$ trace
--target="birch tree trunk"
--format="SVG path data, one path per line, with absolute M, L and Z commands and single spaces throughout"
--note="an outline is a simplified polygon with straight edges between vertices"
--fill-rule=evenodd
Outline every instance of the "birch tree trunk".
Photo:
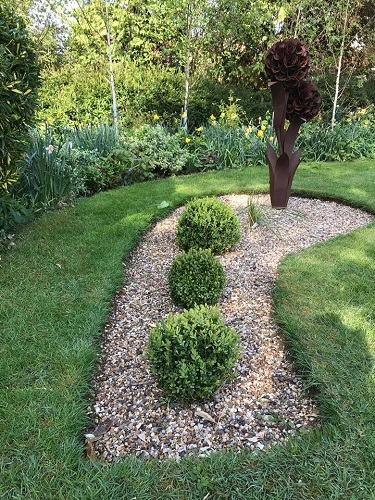
M 109 64 L 110 80 L 111 91 L 112 99 L 112 109 L 113 123 L 116 134 L 118 135 L 118 113 L 117 106 L 116 91 L 115 87 L 113 66 L 112 53 L 112 48 L 110 30 L 108 8 L 108 0 L 105 3 L 106 10 L 105 11 L 106 17 L 105 22 L 106 26 L 107 42 L 107 48 Z
M 331 122 L 331 128 L 333 128 L 335 123 L 337 106 L 338 99 L 340 86 L 340 82 L 342 63 L 344 52 L 346 35 L 348 15 L 348 3 L 347 5 L 345 15 L 343 33 L 343 35 L 341 43 L 339 56 L 337 73 L 335 87 L 335 93 L 334 97 L 332 113 Z

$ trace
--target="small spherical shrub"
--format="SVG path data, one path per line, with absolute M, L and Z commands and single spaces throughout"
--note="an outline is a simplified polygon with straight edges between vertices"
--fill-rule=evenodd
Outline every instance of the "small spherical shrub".
M 199 249 L 211 249 L 214 254 L 221 254 L 236 245 L 240 238 L 240 224 L 234 212 L 229 206 L 214 198 L 203 198 L 189 202 L 186 206 L 185 210 L 178 221 L 176 237 L 178 246 L 182 249 L 186 251 L 192 248 Z
M 219 296 L 223 290 L 226 282 L 225 274 L 222 265 L 213 255 L 210 249 L 202 250 L 198 250 L 193 249 L 176 257 L 171 266 L 168 276 L 169 288 L 171 297 L 174 304 L 187 308 L 202 304 L 207 304 L 212 305 L 217 303 Z
M 170 315 L 166 320 L 161 322 L 151 329 L 147 351 L 153 373 L 155 373 L 159 383 L 166 395 L 184 402 L 209 398 L 222 383 L 233 376 L 232 369 L 239 355 L 239 336 L 233 329 L 226 327 L 222 320 L 218 309 L 201 305 L 185 311 L 181 314 Z

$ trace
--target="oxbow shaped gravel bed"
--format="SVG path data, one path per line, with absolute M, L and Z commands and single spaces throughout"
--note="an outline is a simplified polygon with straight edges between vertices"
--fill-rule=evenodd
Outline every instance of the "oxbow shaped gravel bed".
M 218 305 L 226 323 L 241 335 L 241 356 L 235 367 L 237 375 L 233 381 L 221 387 L 210 400 L 185 406 L 166 400 L 153 375 L 144 353 L 150 328 L 171 312 L 180 311 L 171 302 L 168 291 L 167 274 L 173 259 L 179 252 L 175 242 L 176 221 L 184 208 L 176 209 L 172 215 L 155 225 L 144 237 L 125 266 L 125 286 L 114 297 L 113 310 L 104 329 L 100 367 L 93 383 L 94 403 L 88 411 L 97 428 L 88 432 L 88 449 L 99 459 L 111 462 L 131 454 L 139 457 L 163 459 L 168 458 L 180 459 L 186 455 L 203 455 L 216 450 L 265 450 L 270 446 L 283 442 L 289 437 L 319 424 L 319 413 L 313 401 L 303 390 L 301 381 L 294 371 L 277 328 L 273 320 L 272 291 L 279 263 L 288 254 L 368 224 L 372 219 L 371 215 L 344 205 L 312 199 L 291 198 L 287 210 L 271 210 L 268 196 L 262 195 L 252 197 L 258 206 L 264 206 L 264 222 L 250 229 L 246 209 L 249 197 L 245 195 L 229 195 L 220 198 L 235 209 L 242 225 L 242 236 L 238 246 L 219 258 L 227 276 L 227 284 Z

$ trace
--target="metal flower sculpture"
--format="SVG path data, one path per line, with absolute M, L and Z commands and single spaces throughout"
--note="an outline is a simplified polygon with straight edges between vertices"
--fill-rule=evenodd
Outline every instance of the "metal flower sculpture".
M 270 192 L 272 208 L 286 208 L 290 196 L 291 186 L 295 172 L 300 162 L 301 150 L 293 151 L 296 138 L 301 124 L 312 119 L 318 114 L 322 100 L 319 91 L 314 83 L 304 80 L 310 67 L 311 59 L 307 48 L 297 39 L 292 39 L 276 42 L 267 52 L 265 64 L 267 74 L 270 79 L 274 116 L 274 126 L 278 144 L 279 157 L 271 145 L 267 143 L 267 160 L 270 176 Z M 285 119 L 290 121 L 287 131 L 285 127 Z

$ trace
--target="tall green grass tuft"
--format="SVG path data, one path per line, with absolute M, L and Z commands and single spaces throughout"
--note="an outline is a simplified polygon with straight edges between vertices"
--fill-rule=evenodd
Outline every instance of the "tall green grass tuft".
M 31 147 L 25 161 L 23 169 L 17 185 L 14 190 L 19 198 L 25 200 L 27 205 L 35 211 L 53 206 L 60 202 L 68 199 L 75 195 L 78 191 L 80 182 L 79 172 L 70 165 L 69 160 L 71 145 L 63 136 L 58 136 L 53 133 L 53 129 L 48 126 L 43 130 L 34 129 L 31 133 Z
M 88 125 L 81 127 L 67 128 L 65 133 L 67 138 L 72 144 L 73 147 L 84 150 L 97 151 L 99 155 L 108 155 L 118 144 L 118 135 L 114 127 L 109 124 L 104 123 L 99 125 Z

